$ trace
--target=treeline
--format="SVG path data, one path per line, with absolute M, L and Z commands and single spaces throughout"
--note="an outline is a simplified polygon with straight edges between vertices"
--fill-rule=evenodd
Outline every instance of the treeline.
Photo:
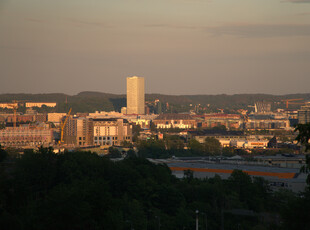
M 269 189 L 267 181 L 260 178 L 252 178 L 241 171 L 234 171 L 227 181 L 217 177 L 206 179 L 194 179 L 191 171 L 186 171 L 184 179 L 178 179 L 173 176 L 169 168 L 165 165 L 155 165 L 143 158 L 132 156 L 122 161 L 114 162 L 107 157 L 102 157 L 89 152 L 66 152 L 55 155 L 51 149 L 42 148 L 38 151 L 26 151 L 22 156 L 10 156 L 1 148 L 0 189 L 0 223 L 1 229 L 74 229 L 100 229 L 115 230 L 136 229 L 143 230 L 163 229 L 167 230 L 182 229 L 195 229 L 195 211 L 199 209 L 199 229 L 205 229 L 206 224 L 209 230 L 222 229 L 308 229 L 310 222 L 309 214 L 310 202 L 309 190 L 300 197 L 285 190 L 273 193 Z M 243 215 L 250 212 L 252 215 Z
M 200 104 L 200 107 L 196 107 L 197 111 L 201 110 L 201 112 L 218 112 L 218 108 L 224 109 L 225 112 L 236 112 L 237 109 L 249 109 L 247 105 L 252 105 L 258 101 L 265 101 L 273 103 L 279 108 L 283 108 L 285 107 L 284 103 L 279 104 L 283 99 L 302 98 L 306 101 L 310 101 L 310 94 L 273 95 L 263 94 L 244 94 L 228 95 L 224 94 L 218 95 L 173 95 L 151 94 L 146 94 L 146 101 L 153 101 L 158 98 L 162 103 L 163 112 L 186 112 L 191 109 L 195 109 L 196 105 Z M 57 108 L 49 108 L 39 109 L 40 112 L 67 112 L 71 107 L 74 112 L 84 112 L 107 111 L 120 111 L 121 107 L 126 107 L 126 95 L 120 95 L 95 92 L 82 92 L 76 95 L 56 94 L 0 94 L 0 102 L 10 102 L 13 100 L 32 101 L 45 102 L 57 102 Z M 299 105 L 290 105 L 290 108 L 299 108 Z M 23 107 L 18 110 L 23 112 Z M 165 106 L 167 102 L 170 106 Z

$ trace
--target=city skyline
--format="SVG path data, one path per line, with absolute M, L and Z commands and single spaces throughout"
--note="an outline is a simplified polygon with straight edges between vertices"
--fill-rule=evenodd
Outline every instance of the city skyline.
M 0 3 L 0 58 L 1 79 L 0 93 L 64 93 L 72 95 L 82 91 L 96 91 L 117 94 L 125 94 L 126 86 L 122 83 L 126 77 L 135 75 L 144 76 L 148 83 L 144 92 L 174 95 L 263 93 L 279 95 L 309 92 L 308 86 L 310 82 L 310 48 L 308 44 L 310 33 L 310 0 L 262 0 L 258 1 L 224 0 L 213 1 L 207 0 L 160 0 L 156 1 L 118 0 L 113 2 L 72 0 L 63 1 L 7 0 Z

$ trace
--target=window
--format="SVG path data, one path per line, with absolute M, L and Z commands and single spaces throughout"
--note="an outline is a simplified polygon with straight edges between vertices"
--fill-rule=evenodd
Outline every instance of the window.
M 81 137 L 79 137 L 79 140 L 81 140 Z
M 106 137 L 103 137 L 103 140 L 106 140 Z
M 97 141 L 97 136 L 96 137 L 95 135 L 94 140 Z
M 107 140 L 110 140 L 110 137 L 107 137 Z
M 102 137 L 100 135 L 99 140 L 102 140 Z

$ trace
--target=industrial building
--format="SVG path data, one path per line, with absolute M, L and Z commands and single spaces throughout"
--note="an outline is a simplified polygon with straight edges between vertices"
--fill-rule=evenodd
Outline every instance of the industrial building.
M 303 173 L 300 173 L 300 170 L 296 168 L 278 167 L 274 166 L 270 167 L 263 165 L 252 165 L 245 163 L 241 161 L 237 161 L 234 163 L 219 163 L 201 160 L 176 160 L 170 161 L 168 160 L 164 162 L 156 162 L 159 163 L 166 163 L 171 170 L 173 175 L 179 178 L 184 178 L 184 171 L 189 170 L 193 172 L 193 176 L 197 178 L 209 178 L 218 175 L 223 179 L 228 179 L 228 178 L 234 170 L 241 170 L 246 173 L 252 177 L 261 177 L 267 180 L 271 189 L 276 190 L 281 188 L 291 190 L 295 192 L 302 192 L 306 187 L 306 178 L 307 174 Z

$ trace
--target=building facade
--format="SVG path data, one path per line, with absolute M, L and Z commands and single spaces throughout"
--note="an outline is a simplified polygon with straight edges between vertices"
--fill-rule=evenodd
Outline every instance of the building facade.
M 41 108 L 43 106 L 52 107 L 56 107 L 57 103 L 55 102 L 26 102 L 25 105 L 26 108 L 37 107 Z
M 136 76 L 132 77 L 128 77 L 127 80 L 127 114 L 145 114 L 145 82 L 143 77 L 139 77 Z
M 242 121 L 241 115 L 237 114 L 227 114 L 218 113 L 214 114 L 196 115 L 195 115 L 192 117 L 204 119 L 202 121 L 202 128 L 212 128 L 220 126 L 224 126 L 228 129 L 237 129 L 241 128 L 243 124 L 243 119 Z
M 81 146 L 88 146 L 93 145 L 93 121 L 84 117 L 69 117 L 67 121 L 66 125 L 64 129 L 64 143 L 68 145 Z
M 0 130 L 0 144 L 5 147 L 9 146 L 14 147 L 34 147 L 40 145 L 49 145 L 53 143 L 53 133 L 51 129 L 44 127 L 41 128 L 28 126 L 22 126 L 20 127 L 8 127 L 4 129 Z
M 298 122 L 299 124 L 303 124 L 310 123 L 310 102 L 308 102 L 305 106 L 301 106 L 301 108 L 302 109 L 298 110 Z
M 96 145 L 107 146 L 120 145 L 124 141 L 131 142 L 132 140 L 132 126 L 126 119 L 118 118 L 100 118 L 98 119 L 93 119 L 93 123 L 94 143 Z
M 170 128 L 178 128 L 182 129 L 193 128 L 197 128 L 197 123 L 195 119 L 190 115 L 186 114 L 160 114 L 158 117 L 153 120 L 153 122 L 156 127 L 157 128 L 161 128 L 165 129 Z

